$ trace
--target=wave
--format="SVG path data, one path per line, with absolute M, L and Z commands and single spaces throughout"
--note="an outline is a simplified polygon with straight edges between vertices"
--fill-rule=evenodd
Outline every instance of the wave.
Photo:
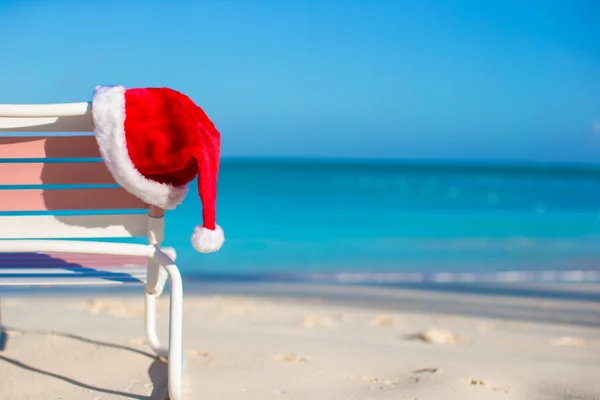
M 434 283 L 438 284 L 447 283 L 600 283 L 600 270 L 533 270 L 529 271 L 517 270 L 495 272 L 434 272 L 430 273 L 362 272 L 310 273 L 274 273 L 270 272 L 260 273 L 203 273 L 190 275 L 184 274 L 184 279 L 188 281 L 219 282 L 251 282 L 336 284 L 397 284 Z

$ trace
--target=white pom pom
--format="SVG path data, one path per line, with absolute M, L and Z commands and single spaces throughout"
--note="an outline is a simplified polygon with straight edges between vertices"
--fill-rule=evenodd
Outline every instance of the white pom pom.
M 223 229 L 220 226 L 216 225 L 215 230 L 206 229 L 203 225 L 199 225 L 195 227 L 191 240 L 193 246 L 198 252 L 205 253 L 209 253 L 214 252 L 220 249 L 225 241 Z

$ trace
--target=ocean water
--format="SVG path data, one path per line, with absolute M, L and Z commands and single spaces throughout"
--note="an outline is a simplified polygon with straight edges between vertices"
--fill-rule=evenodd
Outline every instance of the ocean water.
M 167 244 L 178 250 L 178 262 L 186 279 L 273 279 L 369 281 L 417 281 L 433 277 L 437 280 L 476 280 L 483 276 L 506 280 L 598 280 L 600 270 L 600 168 L 579 166 L 401 162 L 274 160 L 242 160 L 223 160 L 219 178 L 217 221 L 225 230 L 226 242 L 219 252 L 207 255 L 196 253 L 188 240 L 194 225 L 201 222 L 201 207 L 194 182 L 184 203 L 176 210 L 167 212 Z
M 225 231 L 226 241 L 219 253 L 198 254 L 189 242 L 194 226 L 202 222 L 200 201 L 194 181 L 185 202 L 175 210 L 167 212 L 165 245 L 176 247 L 178 265 L 187 281 L 275 281 L 280 280 L 360 283 L 510 281 L 600 281 L 600 166 L 434 162 L 359 161 L 355 160 L 225 159 L 221 164 L 218 192 L 217 221 Z

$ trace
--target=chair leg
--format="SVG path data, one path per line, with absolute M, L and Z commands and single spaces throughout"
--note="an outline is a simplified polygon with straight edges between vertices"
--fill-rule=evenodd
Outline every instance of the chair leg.
M 183 341 L 182 337 L 183 323 L 183 288 L 181 276 L 177 267 L 173 264 L 165 266 L 171 280 L 170 303 L 169 330 L 168 379 L 169 391 L 170 400 L 182 400 L 183 368 Z
M 159 295 L 146 293 L 145 291 L 145 328 L 147 341 L 152 350 L 160 357 L 167 359 L 169 354 L 167 349 L 161 343 L 158 337 L 156 327 L 156 300 Z
M 168 348 L 163 347 L 158 337 L 156 329 L 156 295 L 145 292 L 145 324 L 147 340 L 151 348 L 155 351 L 158 356 L 168 359 L 168 376 L 169 400 L 182 400 L 182 390 L 184 362 L 182 341 L 183 299 L 183 288 L 181 276 L 178 268 L 174 265 L 168 265 L 164 267 L 168 274 L 171 282 L 170 295 L 169 330 Z

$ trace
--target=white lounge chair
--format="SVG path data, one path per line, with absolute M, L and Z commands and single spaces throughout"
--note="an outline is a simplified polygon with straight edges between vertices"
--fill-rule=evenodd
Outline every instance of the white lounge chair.
M 144 204 L 116 184 L 102 161 L 93 134 L 93 123 L 91 103 L 80 103 L 37 105 L 0 105 L 0 161 L 0 185 L 10 185 L 9 189 L 0 191 L 0 263 L 0 286 L 145 284 L 145 325 L 148 342 L 157 355 L 168 358 L 168 381 L 170 400 L 181 400 L 183 359 L 182 348 L 182 282 L 180 273 L 174 262 L 176 253 L 170 248 L 160 248 L 164 235 L 164 211 Z M 162 292 L 168 278 L 170 278 L 170 306 L 168 347 L 162 346 L 156 333 L 156 299 Z M 90 241 L 82 241 L 81 238 L 127 238 L 147 236 L 148 244 Z M 17 188 L 18 185 L 43 185 L 72 185 L 68 189 L 32 188 Z M 42 160 L 47 159 L 88 158 L 80 161 L 66 160 L 60 163 Z M 47 136 L 22 136 L 18 132 L 42 132 Z M 52 136 L 49 132 L 78 132 L 72 136 Z M 76 210 L 78 215 L 64 215 L 66 210 Z M 105 186 L 89 188 L 90 184 Z

